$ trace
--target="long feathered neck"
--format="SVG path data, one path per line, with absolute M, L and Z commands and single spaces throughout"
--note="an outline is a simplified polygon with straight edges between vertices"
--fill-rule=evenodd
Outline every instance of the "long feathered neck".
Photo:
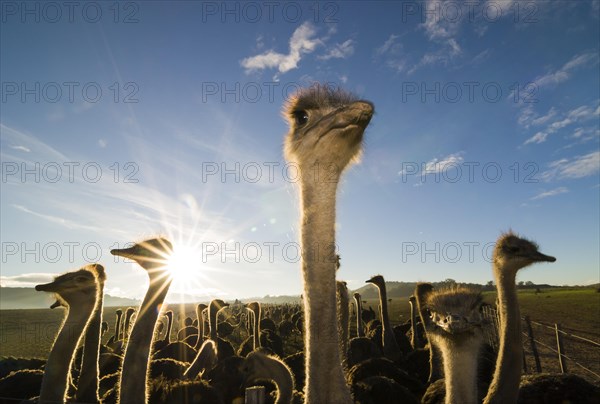
M 499 403 L 511 403 L 517 401 L 521 374 L 522 359 L 521 322 L 520 314 L 515 283 L 516 279 L 516 271 L 506 271 L 496 265 L 494 271 L 497 285 L 498 301 L 498 308 L 500 316 L 500 343 L 494 376 L 484 402 L 486 404 Z
M 349 321 L 349 303 L 347 289 L 345 285 L 341 285 L 338 283 L 337 293 L 338 303 L 338 331 L 340 338 L 340 344 L 342 364 L 344 370 L 346 370 L 348 361 L 347 355 L 348 351 Z
M 103 303 L 103 298 L 104 282 L 99 280 L 96 305 L 86 331 L 83 352 L 83 359 L 81 367 L 81 372 L 78 383 L 75 401 L 89 403 L 97 403 L 101 400 L 98 394 L 99 382 L 99 366 L 98 362 L 100 346 Z
M 65 402 L 66 398 L 69 377 L 74 352 L 81 338 L 94 309 L 95 301 L 83 301 L 72 307 L 67 308 L 68 312 L 55 341 L 47 361 L 42 382 L 39 399 L 38 403 L 50 403 Z
M 393 361 L 400 359 L 401 355 L 400 349 L 398 345 L 393 331 L 391 325 L 389 317 L 387 301 L 387 293 L 385 283 L 376 285 L 379 292 L 381 316 L 382 318 L 382 333 L 384 353 L 385 357 Z
M 149 362 L 152 355 L 151 348 L 155 332 L 155 328 L 160 309 L 169 290 L 171 279 L 167 276 L 150 278 L 150 285 L 138 313 L 133 329 L 129 338 L 122 367 L 119 400 L 120 404 L 139 404 L 147 402 L 147 381 Z
M 122 313 L 118 313 L 117 315 L 115 327 L 115 341 L 117 341 L 121 339 L 120 331 L 121 325 L 121 321 Z
M 283 363 L 275 359 L 269 361 L 270 365 L 269 370 L 270 374 L 267 376 L 272 380 L 273 380 L 277 387 L 277 396 L 275 404 L 287 404 L 291 403 L 294 387 L 294 381 L 290 369 Z
M 362 318 L 362 303 L 360 299 L 355 297 L 356 304 L 357 310 L 356 317 L 357 315 L 357 336 L 359 337 L 363 337 L 365 336 L 363 323 Z
M 261 346 L 260 339 L 260 325 L 261 311 L 261 307 L 259 306 L 252 311 L 253 315 L 254 322 L 253 331 L 253 346 L 255 350 Z
M 301 185 L 301 209 L 302 213 L 301 228 L 302 271 L 304 283 L 303 297 L 306 316 L 305 327 L 306 373 L 306 403 L 311 404 L 332 402 L 341 403 L 351 403 L 351 396 L 343 376 L 337 328 L 336 299 L 336 283 L 335 278 L 337 258 L 335 252 L 335 211 L 337 182 L 338 178 L 319 178 L 303 171 L 304 176 Z
M 217 316 L 219 308 L 216 304 L 211 303 L 209 306 L 209 324 L 210 338 L 214 341 L 216 341 L 218 336 L 217 331 Z
M 195 345 L 195 349 L 198 351 L 201 346 L 203 342 L 204 326 L 203 312 L 202 308 L 197 308 L 197 313 L 198 327 L 197 325 L 198 333 L 198 337 Z
M 482 342 L 482 338 L 475 338 L 464 341 L 458 341 L 458 338 L 450 336 L 443 337 L 430 333 L 432 337 L 432 341 L 437 345 L 442 352 L 446 391 L 445 404 L 473 404 L 477 403 L 477 377 L 478 355 Z
M 168 316 L 167 317 L 167 328 L 166 333 L 164 339 L 167 343 L 171 343 L 171 334 L 173 323 L 173 316 L 172 314 Z

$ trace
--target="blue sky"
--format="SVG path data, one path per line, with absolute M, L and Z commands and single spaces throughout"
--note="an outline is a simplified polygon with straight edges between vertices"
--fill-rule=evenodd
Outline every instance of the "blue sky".
M 142 270 L 109 254 L 109 249 L 161 234 L 196 254 L 190 276 L 176 278 L 169 299 L 182 300 L 181 293 L 205 299 L 215 296 L 228 298 L 301 293 L 301 277 L 297 260 L 298 198 L 293 172 L 282 157 L 282 143 L 288 127 L 279 112 L 288 93 L 317 81 L 341 86 L 374 103 L 377 112 L 366 132 L 363 160 L 344 175 L 338 194 L 337 243 L 343 261 L 339 276 L 355 289 L 378 272 L 388 280 L 486 282 L 492 278 L 489 256 L 498 235 L 509 228 L 539 242 L 542 252 L 558 257 L 556 264 L 532 266 L 518 278 L 551 285 L 600 283 L 599 12 L 599 1 L 562 2 L 501 0 L 467 5 L 461 1 L 285 3 L 189 2 L 82 3 L 72 10 L 62 3 L 2 2 L 1 49 L 1 188 L 2 286 L 32 286 L 58 274 L 98 260 L 108 268 L 107 293 L 140 298 L 148 282 Z

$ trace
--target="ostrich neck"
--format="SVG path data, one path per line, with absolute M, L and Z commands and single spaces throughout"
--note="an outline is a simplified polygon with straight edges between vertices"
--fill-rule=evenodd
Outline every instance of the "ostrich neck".
M 90 302 L 83 302 L 70 306 L 65 320 L 55 341 L 47 361 L 40 391 L 39 403 L 47 403 L 64 402 L 67 391 L 68 383 L 73 354 L 80 340 L 93 311 L 95 301 Z
M 286 366 L 277 360 L 272 360 L 269 369 L 269 373 L 268 377 L 273 380 L 277 387 L 278 392 L 275 404 L 287 404 L 291 403 L 293 394 L 294 384 L 292 375 Z
M 138 404 L 147 402 L 146 384 L 153 336 L 160 308 L 168 292 L 171 280 L 164 274 L 157 276 L 158 280 L 150 279 L 150 285 L 139 310 L 137 318 L 128 341 L 121 374 L 120 391 L 119 403 L 124 404 Z
M 305 326 L 306 372 L 306 404 L 348 403 L 352 402 L 350 393 L 343 376 L 337 327 L 336 300 L 336 283 L 335 278 L 336 268 L 335 245 L 335 205 L 337 182 L 321 180 L 308 176 L 303 178 L 301 191 L 302 211 L 301 231 L 302 263 L 302 272 L 304 283 L 303 297 L 306 316 Z
M 99 369 L 98 360 L 100 347 L 103 301 L 103 296 L 104 284 L 100 282 L 97 297 L 97 302 L 86 332 L 83 351 L 83 361 L 81 367 L 81 372 L 78 383 L 76 397 L 76 401 L 90 403 L 100 401 L 98 394 Z
M 261 346 L 260 339 L 260 324 L 261 310 L 260 308 L 256 309 L 258 310 L 252 311 L 254 320 L 253 332 L 253 336 L 254 348 L 255 349 L 259 348 Z
M 383 348 L 385 357 L 393 361 L 400 359 L 401 353 L 390 323 L 387 302 L 387 295 L 385 283 L 380 286 L 378 284 L 382 322 L 382 330 Z
M 413 302 L 409 300 L 410 310 L 411 332 L 411 343 L 414 349 L 418 348 L 420 344 L 418 342 L 418 338 L 416 334 L 417 331 L 416 326 L 416 320 L 414 303 Z
M 197 310 L 197 314 L 198 324 L 197 328 L 198 330 L 198 335 L 197 340 L 195 345 L 195 349 L 198 351 L 203 341 L 204 327 L 204 322 L 202 312 L 202 310 Z
M 390 332 L 391 330 L 391 325 L 390 323 L 387 302 L 387 293 L 385 285 L 378 286 L 380 302 L 382 321 L 383 333 Z
M 500 336 L 499 349 L 494 376 L 484 402 L 485 404 L 516 402 L 517 400 L 521 374 L 522 359 L 521 322 L 515 282 L 516 278 L 516 272 L 495 269 L 495 275 L 497 284 L 498 302 L 498 307 L 500 315 Z
M 213 305 L 212 304 L 209 308 L 209 323 L 210 337 L 213 341 L 217 342 L 217 322 L 218 308 L 217 308 Z
M 118 314 L 117 317 L 115 327 L 115 341 L 121 340 L 120 339 L 120 334 L 121 320 L 122 314 Z
M 362 303 L 359 298 L 354 300 L 356 300 L 357 310 L 357 336 L 359 337 L 363 337 L 365 336 L 362 318 Z
M 130 325 L 131 317 L 133 314 L 133 312 L 127 312 L 126 315 L 124 323 L 123 336 L 123 340 L 127 340 L 129 337 Z
M 171 343 L 171 334 L 173 322 L 173 319 L 172 314 L 171 316 L 167 316 L 168 323 L 167 326 L 166 334 L 164 338 L 164 339 L 167 343 Z
M 348 300 L 347 291 L 345 287 L 343 288 L 338 288 L 338 295 L 339 302 L 338 311 L 338 324 L 339 330 L 341 355 L 343 368 L 347 369 L 348 358 L 347 357 L 348 353 L 348 349 L 349 319 L 349 304 Z
M 441 337 L 437 336 L 433 338 L 438 341 L 439 347 L 442 352 L 446 391 L 445 404 L 473 404 L 477 403 L 477 377 L 478 355 L 481 344 L 481 339 L 464 341 L 459 343 L 450 339 L 451 337 Z

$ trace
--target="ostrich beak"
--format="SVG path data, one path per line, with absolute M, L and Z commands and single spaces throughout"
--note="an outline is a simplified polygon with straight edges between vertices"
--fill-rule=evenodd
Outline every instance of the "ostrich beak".
M 124 258 L 129 258 L 134 259 L 137 255 L 135 252 L 135 247 L 129 247 L 131 248 L 121 249 L 112 249 L 110 252 L 112 255 L 126 257 Z
M 61 304 L 57 299 L 50 307 L 50 309 L 54 309 L 54 308 L 62 306 L 61 305 Z
M 38 285 L 34 286 L 36 291 L 55 292 L 56 290 L 55 286 L 55 282 L 50 282 L 50 283 Z
M 555 262 L 556 260 L 556 258 L 555 257 L 546 255 L 539 252 L 535 252 L 531 257 L 532 260 L 536 262 Z
M 438 326 L 443 329 L 447 332 L 451 334 L 457 334 L 468 330 L 473 328 L 474 324 L 468 322 L 465 318 L 461 316 L 449 313 L 437 322 Z

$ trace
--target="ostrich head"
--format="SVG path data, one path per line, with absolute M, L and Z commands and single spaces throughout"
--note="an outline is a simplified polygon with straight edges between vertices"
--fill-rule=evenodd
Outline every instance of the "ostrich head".
M 94 273 L 84 267 L 76 271 L 64 274 L 57 277 L 51 282 L 46 284 L 36 285 L 34 290 L 54 293 L 58 303 L 63 306 L 68 307 L 74 304 L 79 304 L 86 301 L 93 301 L 97 292 L 97 279 Z M 57 307 L 56 302 L 52 306 Z
M 385 281 L 382 275 L 376 275 L 371 278 L 365 281 L 367 283 L 371 283 L 378 287 L 379 288 L 381 288 L 385 286 Z
M 169 255 L 173 250 L 172 245 L 167 239 L 161 238 L 157 238 L 147 240 L 125 249 L 114 249 L 110 251 L 112 255 L 120 256 L 134 260 L 145 269 L 149 270 L 158 268 L 165 267 Z
M 430 312 L 431 322 L 429 332 L 445 335 L 447 337 L 458 337 L 466 335 L 482 335 L 483 318 L 480 311 L 482 300 L 480 292 L 465 288 L 454 288 L 433 292 L 428 295 L 426 304 Z
M 288 160 L 298 164 L 302 175 L 306 174 L 311 175 L 316 165 L 322 175 L 330 174 L 334 177 L 339 175 L 348 164 L 359 157 L 364 131 L 371 119 L 374 112 L 373 105 L 367 101 L 359 100 L 351 94 L 338 89 L 332 89 L 324 85 L 314 85 L 308 88 L 300 90 L 288 100 L 283 112 L 290 126 L 290 130 L 285 140 L 285 153 Z
M 493 260 L 497 267 L 501 267 L 505 270 L 509 270 L 516 271 L 535 262 L 552 262 L 557 261 L 555 257 L 550 256 L 543 254 L 538 251 L 539 248 L 537 244 L 524 238 L 522 238 L 511 232 L 502 235 L 498 240 L 495 247 L 493 255 Z

